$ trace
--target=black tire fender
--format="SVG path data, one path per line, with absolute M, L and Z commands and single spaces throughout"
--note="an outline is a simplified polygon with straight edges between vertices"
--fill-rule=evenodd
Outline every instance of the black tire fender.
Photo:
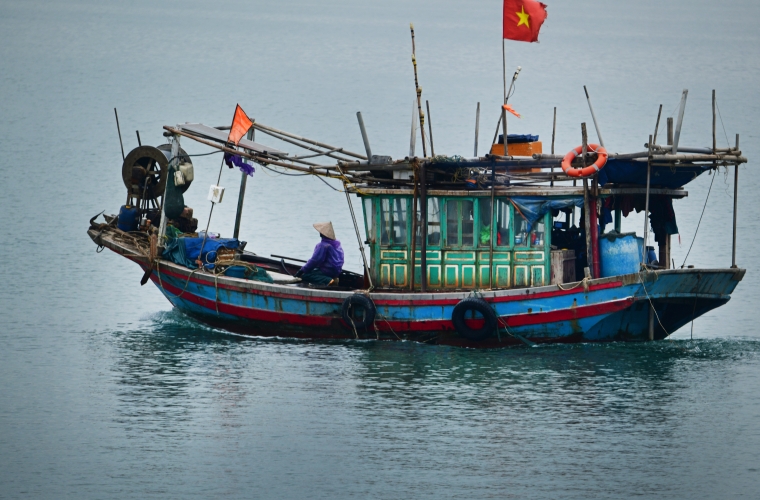
M 356 293 L 345 299 L 342 305 L 341 315 L 343 320 L 349 327 L 353 324 L 356 329 L 368 329 L 374 324 L 376 313 L 376 309 L 372 300 L 364 294 Z M 351 313 L 354 307 L 358 307 L 364 309 L 364 315 L 362 320 L 358 321 L 353 318 Z
M 455 330 L 462 336 L 472 341 L 481 341 L 486 339 L 493 335 L 497 327 L 497 318 L 495 313 L 489 304 L 481 298 L 469 297 L 460 301 L 454 308 L 452 315 L 452 320 Z M 475 329 L 466 324 L 465 318 L 467 311 L 474 311 L 480 314 L 484 319 L 484 323 L 481 328 Z

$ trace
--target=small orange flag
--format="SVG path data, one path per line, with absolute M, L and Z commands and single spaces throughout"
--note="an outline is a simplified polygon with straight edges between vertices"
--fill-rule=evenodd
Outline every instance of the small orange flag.
M 517 111 L 513 109 L 511 105 L 505 104 L 504 106 L 503 104 L 503 109 L 508 112 L 514 115 L 519 118 L 521 118 L 521 116 Z
M 241 107 L 237 104 L 232 124 L 227 142 L 231 142 L 237 145 L 243 136 L 246 134 L 253 124 Z

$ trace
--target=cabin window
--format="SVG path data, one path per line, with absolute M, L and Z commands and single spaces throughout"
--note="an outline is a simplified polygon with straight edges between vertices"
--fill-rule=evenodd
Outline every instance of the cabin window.
M 479 198 L 478 201 L 479 222 L 478 245 L 482 247 L 490 247 L 490 242 L 492 231 L 491 224 L 492 214 L 490 198 Z M 496 227 L 495 234 L 497 239 L 495 246 L 509 246 L 509 218 L 510 209 L 509 204 L 506 200 L 500 199 L 496 199 Z
M 383 198 L 381 201 L 381 245 L 407 245 L 407 230 L 408 200 L 405 198 Z
M 367 239 L 370 241 L 374 241 L 374 198 L 364 198 L 363 201 L 365 220 L 365 227 L 367 235 Z
M 526 247 L 543 247 L 545 242 L 545 228 L 544 217 L 538 220 L 529 230 L 529 223 L 522 215 L 516 214 L 515 220 L 516 224 L 515 229 L 515 246 Z
M 441 222 L 440 203 L 440 199 L 436 198 L 428 198 L 427 202 L 428 210 L 428 219 L 427 242 L 428 246 L 439 246 L 441 243 Z
M 466 246 L 470 247 L 474 246 L 474 228 L 475 224 L 474 215 L 474 205 L 472 200 L 452 199 L 446 201 L 446 245 L 450 247 L 457 246 Z

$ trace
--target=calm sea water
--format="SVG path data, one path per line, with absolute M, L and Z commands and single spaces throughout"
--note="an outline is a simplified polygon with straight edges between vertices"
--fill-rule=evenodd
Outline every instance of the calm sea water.
M 695 322 L 666 341 L 650 344 L 582 345 L 478 351 L 402 343 L 354 342 L 318 343 L 242 338 L 198 325 L 172 309 L 153 286 L 139 287 L 140 270 L 112 253 L 97 254 L 85 232 L 88 218 L 104 209 L 115 213 L 124 200 L 113 108 L 119 108 L 125 149 L 134 148 L 138 129 L 144 144 L 162 144 L 161 126 L 192 121 L 224 126 L 238 102 L 257 121 L 354 150 L 363 150 L 354 112 L 362 111 L 375 154 L 406 155 L 413 93 L 408 22 L 415 22 L 422 96 L 430 101 L 436 153 L 472 155 L 476 103 L 483 105 L 480 152 L 485 150 L 496 122 L 501 91 L 500 2 L 214 2 L 0 1 L 0 254 L 0 498 L 247 498 L 423 498 L 756 497 L 760 487 L 760 332 L 757 327 L 759 225 L 755 162 L 760 156 L 760 67 L 757 1 L 552 2 L 539 44 L 507 43 L 507 65 L 524 67 L 511 102 L 524 118 L 510 122 L 510 131 L 540 134 L 548 149 L 553 107 L 558 107 L 557 152 L 566 151 L 580 142 L 580 121 L 591 122 L 581 86 L 589 87 L 607 146 L 614 151 L 639 151 L 653 130 L 658 104 L 672 117 L 684 87 L 689 89 L 682 144 L 711 145 L 710 90 L 718 90 L 718 145 L 733 144 L 736 132 L 751 163 L 740 170 L 738 263 L 748 271 L 730 303 Z M 344 197 L 313 178 L 283 177 L 260 169 L 249 186 L 241 235 L 257 253 L 308 256 L 314 241 L 311 222 L 331 219 L 347 251 L 347 268 L 361 268 Z M 684 260 L 706 202 L 707 209 L 688 262 L 699 267 L 730 266 L 733 175 L 720 172 L 707 199 L 710 175 L 689 184 L 689 197 L 676 203 L 681 244 L 673 242 L 676 263 Z M 203 187 L 216 181 L 219 157 L 196 160 L 196 185 L 185 198 L 204 222 L 209 209 Z M 235 202 L 224 202 L 215 212 L 211 230 L 231 234 Z M 239 178 L 225 169 L 222 181 L 234 201 Z M 631 217 L 625 229 L 643 231 L 643 218 Z M 191 154 L 207 151 L 185 141 Z

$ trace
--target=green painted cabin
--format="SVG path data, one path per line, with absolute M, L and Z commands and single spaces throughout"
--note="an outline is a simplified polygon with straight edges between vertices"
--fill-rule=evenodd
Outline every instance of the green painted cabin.
M 427 200 L 428 226 L 424 232 L 421 227 L 421 207 L 418 207 L 414 265 L 414 289 L 420 289 L 422 236 L 427 237 L 427 285 L 429 290 L 449 290 L 532 287 L 547 285 L 551 282 L 551 229 L 551 213 L 547 213 L 527 233 L 528 223 L 506 196 L 495 196 L 493 208 L 490 192 L 456 194 L 449 192 L 445 195 L 429 194 Z M 359 193 L 362 199 L 367 241 L 370 248 L 372 277 L 376 287 L 388 289 L 409 289 L 411 284 L 411 261 L 413 222 L 412 215 L 413 198 L 411 194 L 377 194 Z M 490 257 L 491 238 L 494 238 L 493 262 Z

